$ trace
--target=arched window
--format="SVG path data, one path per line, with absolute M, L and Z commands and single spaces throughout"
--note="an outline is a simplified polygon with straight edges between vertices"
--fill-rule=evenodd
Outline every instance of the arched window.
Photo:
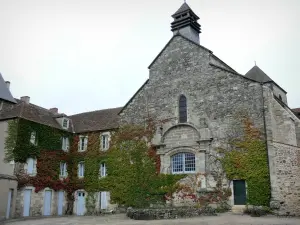
M 282 97 L 279 93 L 279 98 L 282 102 Z
M 173 174 L 180 173 L 194 173 L 195 171 L 195 155 L 192 153 L 179 153 L 172 156 L 172 172 Z
M 187 101 L 185 96 L 183 95 L 181 95 L 179 99 L 179 123 L 183 123 L 187 122 Z

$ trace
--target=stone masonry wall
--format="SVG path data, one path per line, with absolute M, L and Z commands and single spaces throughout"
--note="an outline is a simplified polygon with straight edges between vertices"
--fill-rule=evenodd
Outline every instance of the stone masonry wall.
M 121 123 L 144 123 L 148 115 L 158 121 L 164 121 L 162 124 L 162 130 L 158 127 L 153 143 L 161 146 L 158 151 L 161 158 L 161 168 L 170 168 L 172 154 L 182 151 L 195 152 L 196 158 L 196 170 L 202 172 L 209 171 L 207 156 L 216 152 L 213 150 L 223 144 L 226 139 L 233 122 L 243 113 L 247 113 L 254 122 L 255 126 L 263 130 L 262 95 L 262 90 L 260 84 L 247 79 L 237 74 L 229 72 L 216 66 L 211 65 L 211 54 L 208 50 L 185 39 L 180 36 L 175 36 L 169 44 L 159 56 L 150 68 L 149 81 L 132 100 L 126 107 L 120 115 Z M 187 99 L 187 121 L 186 126 L 190 126 L 190 128 L 185 127 L 177 128 L 179 110 L 178 106 L 179 96 L 183 94 Z M 170 173 L 171 169 L 167 169 L 161 172 Z M 174 131 L 171 135 L 167 132 L 169 129 Z M 215 184 L 208 184 L 206 185 L 211 187 Z
M 274 142 L 275 143 L 269 143 L 269 146 L 275 154 L 274 160 L 273 164 L 275 172 L 274 179 L 277 185 L 272 187 L 272 197 L 277 201 L 273 201 L 273 205 L 275 205 L 275 208 L 279 207 L 279 214 L 283 214 L 300 215 L 300 181 L 299 177 L 300 173 L 300 148 L 296 147 Z
M 51 215 L 57 215 L 58 213 L 58 201 L 57 203 L 58 197 L 58 192 L 56 192 L 52 190 L 47 188 L 36 193 L 34 187 L 26 187 L 21 189 L 17 191 L 16 208 L 16 217 L 23 217 L 24 201 L 24 189 L 28 189 L 32 190 L 31 195 L 30 212 L 30 216 L 42 216 L 44 213 L 44 196 L 45 190 L 51 190 L 52 192 L 51 207 Z M 63 212 L 64 212 L 66 204 L 66 196 L 65 196 Z
M 271 194 L 272 198 L 270 204 L 273 209 L 277 210 L 279 214 L 291 214 L 300 215 L 300 182 L 299 178 L 300 172 L 300 149 L 297 142 L 297 131 L 299 128 L 299 124 L 300 120 L 293 114 L 289 108 L 279 102 L 273 97 L 273 93 L 267 88 L 264 88 L 264 93 L 266 117 L 268 151 L 271 187 Z

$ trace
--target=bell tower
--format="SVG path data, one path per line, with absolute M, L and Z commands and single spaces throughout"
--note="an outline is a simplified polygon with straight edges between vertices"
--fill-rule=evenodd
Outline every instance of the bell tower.
M 201 32 L 201 25 L 196 21 L 200 19 L 199 18 L 192 10 L 186 2 L 182 3 L 184 4 L 171 16 L 175 19 L 174 20 L 171 24 L 171 30 L 175 36 L 178 32 L 182 35 L 198 44 L 200 44 L 200 39 L 199 35 Z

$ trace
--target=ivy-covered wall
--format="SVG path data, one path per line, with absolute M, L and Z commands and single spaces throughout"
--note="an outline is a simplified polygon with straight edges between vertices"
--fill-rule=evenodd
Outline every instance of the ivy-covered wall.
M 220 149 L 220 152 L 224 154 L 224 156 L 221 160 L 228 179 L 231 180 L 238 179 L 247 181 L 247 203 L 251 205 L 260 206 L 269 206 L 271 194 L 270 181 L 269 169 L 268 164 L 268 155 L 267 151 L 266 144 L 259 130 L 255 128 L 250 120 L 246 118 L 243 120 L 244 128 L 244 136 L 233 141 L 231 144 L 233 148 L 229 150 L 227 149 Z

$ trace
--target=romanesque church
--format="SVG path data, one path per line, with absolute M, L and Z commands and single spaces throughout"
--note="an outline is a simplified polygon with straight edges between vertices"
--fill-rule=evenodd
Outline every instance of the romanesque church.
M 149 65 L 149 78 L 136 92 L 124 107 L 83 113 L 75 115 L 67 115 L 59 113 L 57 109 L 45 109 L 30 103 L 30 97 L 24 97 L 20 100 L 12 98 L 8 88 L 4 88 L 4 81 L 0 75 L 0 126 L 0 153 L 2 158 L 4 150 L 4 139 L 8 121 L 17 118 L 21 118 L 58 129 L 62 129 L 75 134 L 84 134 L 88 132 L 99 132 L 101 136 L 101 150 L 107 150 L 109 143 L 110 131 L 118 128 L 121 124 L 132 123 L 143 124 L 148 117 L 154 118 L 158 121 L 165 121 L 158 126 L 152 142 L 156 147 L 161 163 L 161 173 L 176 174 L 193 174 L 197 173 L 210 174 L 211 168 L 210 155 L 217 155 L 215 149 L 222 147 L 232 127 L 236 125 L 237 118 L 242 114 L 246 114 L 253 123 L 255 127 L 262 131 L 267 148 L 269 174 L 271 185 L 271 197 L 270 206 L 282 213 L 286 213 L 300 215 L 300 182 L 298 178 L 300 173 L 300 128 L 299 109 L 290 109 L 287 100 L 287 92 L 274 81 L 257 66 L 253 67 L 244 75 L 237 72 L 220 59 L 210 50 L 201 45 L 200 38 L 201 26 L 197 15 L 185 2 L 172 16 L 171 30 L 173 34 L 171 38 Z M 0 209 L 0 215 L 8 218 L 15 213 L 19 216 L 40 215 L 61 215 L 65 203 L 63 193 L 59 193 L 49 190 L 45 190 L 50 196 L 54 195 L 61 196 L 61 202 L 42 199 L 47 195 L 34 193 L 28 188 L 17 190 L 17 184 L 12 171 L 13 164 L 4 164 L 1 159 L 0 166 L 6 174 L 0 175 L 0 183 L 6 190 L 0 190 L 4 196 L 3 202 L 10 198 L 11 204 Z M 239 179 L 226 181 L 232 189 L 232 195 L 230 199 L 230 205 L 246 205 L 247 182 Z M 80 190 L 74 208 L 74 213 L 78 215 L 84 214 L 84 190 Z M 208 191 L 216 185 L 212 176 L 202 176 L 201 188 Z M 99 207 L 103 209 L 109 207 L 109 193 L 99 193 Z M 87 149 L 87 139 L 81 139 L 78 144 L 81 152 Z M 35 171 L 35 161 L 31 159 L 27 165 L 31 167 L 30 172 Z M 62 145 L 67 149 L 67 140 Z M 11 198 L 16 195 L 16 199 Z

